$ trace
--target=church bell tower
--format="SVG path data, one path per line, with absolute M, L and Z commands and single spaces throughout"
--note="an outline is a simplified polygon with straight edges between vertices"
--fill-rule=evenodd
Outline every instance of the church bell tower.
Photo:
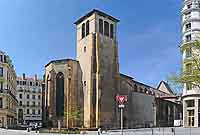
M 117 30 L 117 24 L 119 20 L 103 12 L 94 9 L 90 12 L 76 21 L 75 23 L 77 32 L 77 60 L 80 64 L 82 75 L 82 80 L 84 95 L 84 126 L 89 128 L 94 127 L 99 128 L 97 127 L 102 127 L 105 125 L 109 125 L 115 123 L 116 119 L 116 108 L 115 97 L 119 90 L 119 74 L 118 53 Z

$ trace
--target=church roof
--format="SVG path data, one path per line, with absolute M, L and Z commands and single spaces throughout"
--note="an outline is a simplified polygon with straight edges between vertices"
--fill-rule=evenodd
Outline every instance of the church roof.
M 102 16 L 107 17 L 111 20 L 117 22 L 119 22 L 119 20 L 113 17 L 112 16 L 105 13 L 96 9 L 94 9 L 88 13 L 87 14 L 83 16 L 75 22 L 73 23 L 77 25 L 78 24 L 84 20 L 92 15 L 92 14 L 97 13 L 97 14 Z
M 46 64 L 45 67 L 46 67 L 52 63 L 58 63 L 71 61 L 75 61 L 78 62 L 76 60 L 72 59 L 61 59 L 57 60 L 53 60 Z

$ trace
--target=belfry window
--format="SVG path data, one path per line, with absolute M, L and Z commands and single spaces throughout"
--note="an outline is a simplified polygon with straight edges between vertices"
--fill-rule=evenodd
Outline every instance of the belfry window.
M 86 23 L 86 36 L 89 35 L 89 19 Z
M 110 24 L 110 38 L 111 38 L 115 37 L 113 36 L 114 34 L 114 25 L 112 24 Z
M 104 21 L 104 35 L 109 37 L 109 23 L 106 21 Z
M 99 31 L 102 35 L 103 33 L 103 20 L 101 19 L 99 19 Z
M 83 23 L 82 26 L 82 38 L 86 37 L 85 36 L 85 23 Z

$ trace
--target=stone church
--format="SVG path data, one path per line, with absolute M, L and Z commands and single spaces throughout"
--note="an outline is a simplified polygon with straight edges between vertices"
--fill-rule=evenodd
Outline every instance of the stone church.
M 156 125 L 157 118 L 156 113 L 156 94 L 160 97 L 165 97 L 164 101 L 169 97 L 175 99 L 175 101 L 166 101 L 171 103 L 175 109 L 171 112 L 173 115 L 173 119 L 175 119 L 175 113 L 180 113 L 175 111 L 176 107 L 180 105 L 176 102 L 177 96 L 166 93 L 166 91 L 159 90 L 138 82 L 133 79 L 133 78 L 126 75 L 120 74 L 119 69 L 118 52 L 117 29 L 117 24 L 119 20 L 101 11 L 94 9 L 84 16 L 83 16 L 75 22 L 77 36 L 76 41 L 77 45 L 76 54 L 76 60 L 68 59 L 54 60 L 49 62 L 45 67 L 45 73 L 44 77 L 45 87 L 44 98 L 43 117 L 44 122 L 46 122 L 47 126 L 57 127 L 59 125 L 62 127 L 80 127 L 93 128 L 104 127 L 115 128 L 119 127 L 119 111 L 115 99 L 116 95 L 121 94 L 128 95 L 128 102 L 126 106 L 124 117 L 125 126 L 130 127 L 150 125 Z

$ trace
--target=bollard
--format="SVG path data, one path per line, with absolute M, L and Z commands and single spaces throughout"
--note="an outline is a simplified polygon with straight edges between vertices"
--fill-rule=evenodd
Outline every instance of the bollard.
M 154 132 L 152 127 L 152 135 L 154 135 Z

